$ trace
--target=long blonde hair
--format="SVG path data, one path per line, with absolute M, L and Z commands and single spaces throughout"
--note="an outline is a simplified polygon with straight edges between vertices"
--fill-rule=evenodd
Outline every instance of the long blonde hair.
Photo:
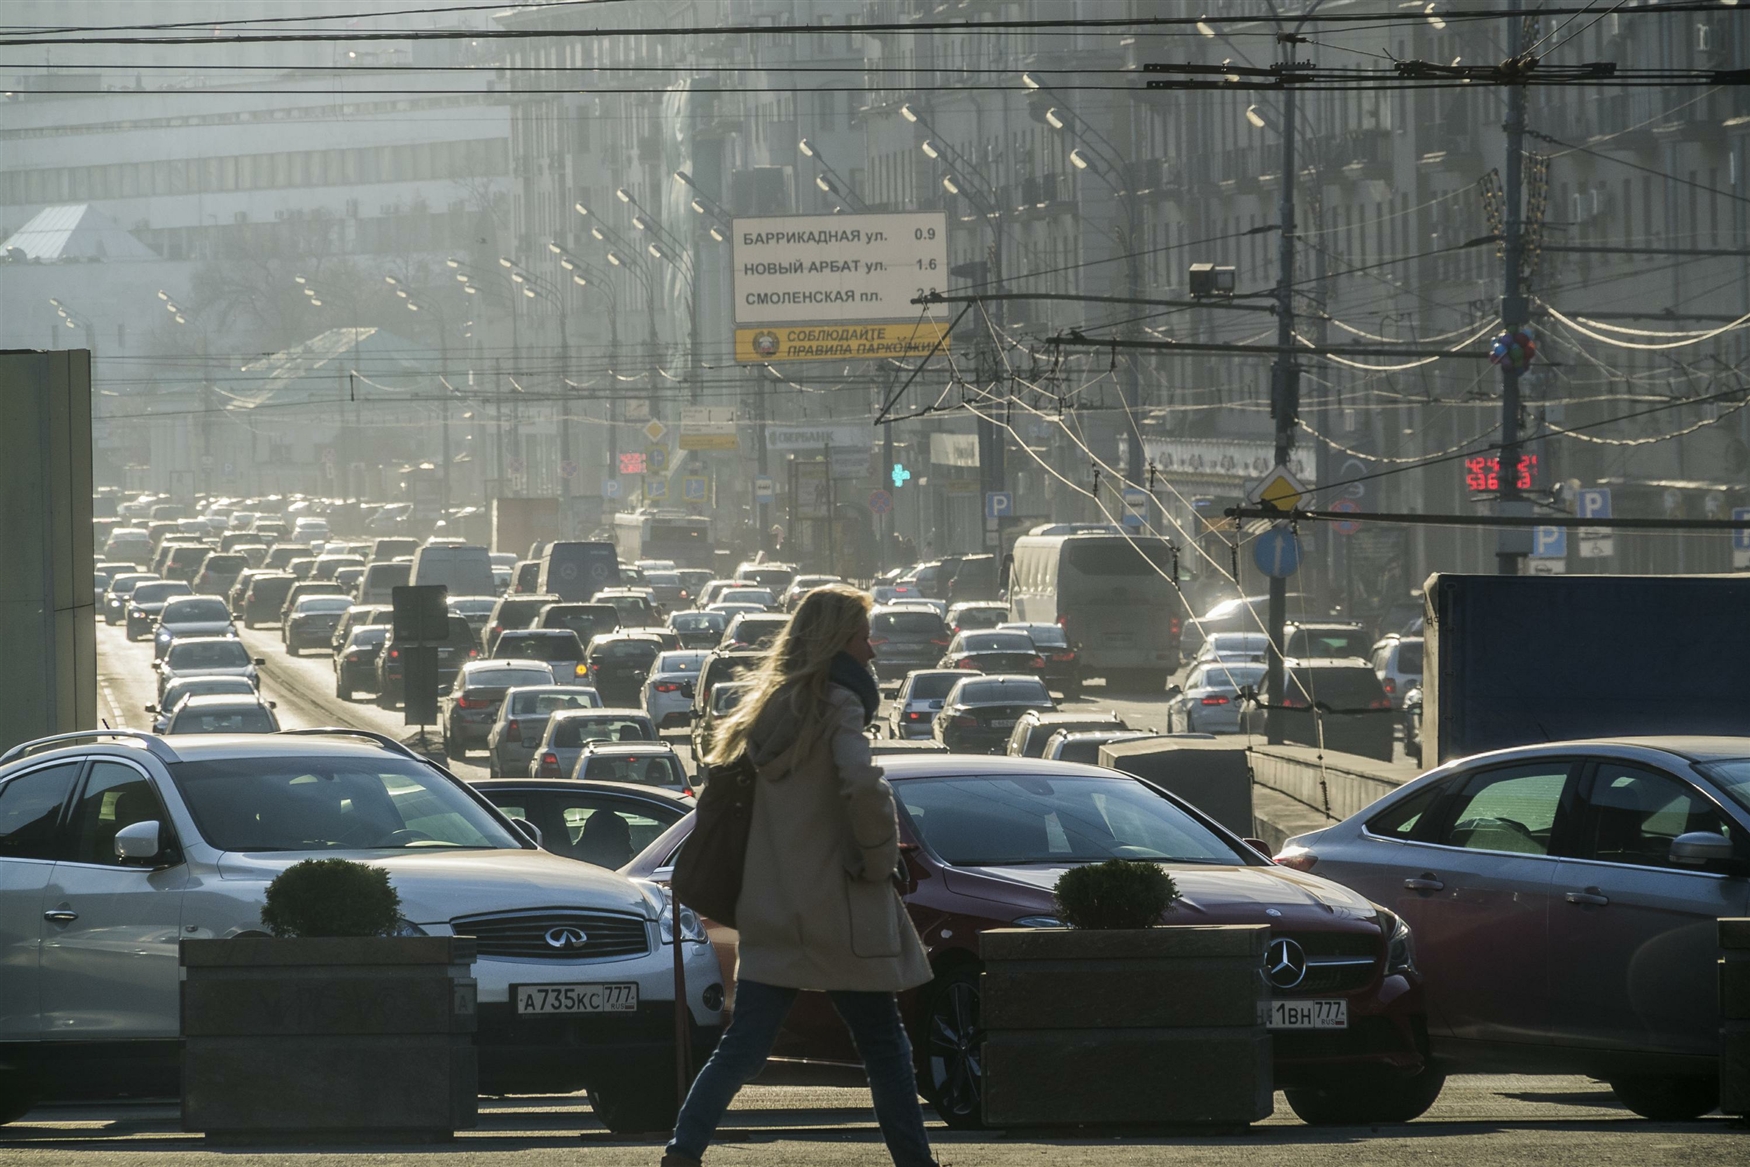
M 832 584 L 809 591 L 748 682 L 750 688 L 716 733 L 705 761 L 711 766 L 732 762 L 747 746 L 751 730 L 773 700 L 787 701 L 797 727 L 797 740 L 806 741 L 817 732 L 824 717 L 826 693 L 833 659 L 852 639 L 874 605 L 871 596 L 842 584 Z

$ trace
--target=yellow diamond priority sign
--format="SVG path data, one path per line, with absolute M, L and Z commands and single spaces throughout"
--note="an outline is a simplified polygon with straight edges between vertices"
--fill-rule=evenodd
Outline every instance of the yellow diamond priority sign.
M 645 426 L 643 431 L 650 442 L 654 443 L 660 441 L 666 432 L 666 428 L 660 421 L 652 420 Z
M 1293 511 L 1307 494 L 1307 489 L 1286 467 L 1276 466 L 1266 477 L 1253 495 L 1255 502 L 1286 512 Z

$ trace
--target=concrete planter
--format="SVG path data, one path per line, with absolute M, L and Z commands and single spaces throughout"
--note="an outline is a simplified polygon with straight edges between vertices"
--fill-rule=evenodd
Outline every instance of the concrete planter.
M 1719 919 L 1718 924 L 1719 948 L 1719 992 L 1721 1023 L 1720 1074 L 1720 1111 L 1730 1115 L 1750 1116 L 1750 919 Z
M 1273 1112 L 1272 1049 L 1267 1027 L 1268 989 L 1262 967 L 1270 930 L 1264 926 L 1174 926 L 1139 930 L 1003 929 L 982 932 L 983 1107 L 986 1123 L 994 1127 L 1130 1124 L 1244 1126 Z
M 475 1125 L 478 1074 L 473 1037 L 476 1026 L 475 940 L 466 937 L 183 940 L 182 945 L 183 1129 L 236 1141 L 432 1141 Z

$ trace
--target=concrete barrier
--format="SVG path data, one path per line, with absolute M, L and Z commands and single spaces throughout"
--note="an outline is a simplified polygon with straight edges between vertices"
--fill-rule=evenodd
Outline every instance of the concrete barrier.
M 1424 772 L 1412 763 L 1389 762 L 1302 746 L 1269 746 L 1259 738 L 1253 738 L 1250 754 L 1254 783 L 1280 793 L 1332 820 L 1340 822 Z

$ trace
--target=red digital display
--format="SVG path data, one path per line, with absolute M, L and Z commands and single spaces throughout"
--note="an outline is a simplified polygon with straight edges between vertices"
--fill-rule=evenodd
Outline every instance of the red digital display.
M 1495 492 L 1500 489 L 1500 461 L 1497 455 L 1480 455 L 1464 459 L 1464 479 L 1466 488 L 1473 493 Z M 1534 454 L 1522 454 L 1518 461 L 1517 488 L 1523 492 L 1534 487 L 1537 475 L 1538 457 Z

